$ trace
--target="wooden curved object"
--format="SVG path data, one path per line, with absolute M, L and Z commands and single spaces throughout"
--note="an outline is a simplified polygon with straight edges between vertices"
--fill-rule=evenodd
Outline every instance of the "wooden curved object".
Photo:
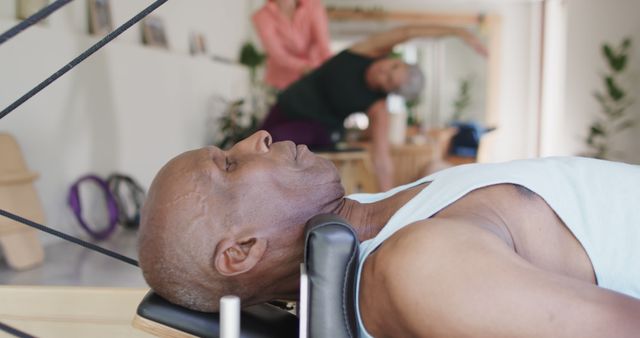
M 16 141 L 11 135 L 0 133 L 0 176 L 0 208 L 40 223 L 44 222 L 44 215 L 41 204 L 33 183 L 38 175 L 28 170 L 20 149 Z M 0 217 L 0 247 L 7 262 L 10 267 L 17 270 L 27 269 L 40 264 L 44 258 L 44 253 L 38 237 L 37 231 L 14 221 Z

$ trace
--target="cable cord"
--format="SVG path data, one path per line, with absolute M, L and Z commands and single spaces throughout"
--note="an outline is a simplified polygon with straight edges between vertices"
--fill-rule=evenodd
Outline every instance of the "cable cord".
M 17 35 L 31 26 L 39 22 L 47 17 L 73 0 L 58 0 L 43 8 L 0 35 L 0 45 L 1 45 Z
M 138 261 L 131 258 L 88 242 L 81 240 L 77 238 L 32 221 L 4 210 L 0 208 L 0 215 L 15 221 L 39 230 L 68 241 L 79 245 L 91 250 L 95 251 L 128 264 L 139 267 Z
M 0 323 L 0 331 L 2 331 L 6 332 L 6 333 L 19 338 L 35 338 L 35 336 L 33 336 L 10 326 L 1 322 Z
M 92 46 L 70 62 L 35 87 L 6 108 L 0 112 L 0 120 L 7 115 L 69 71 L 110 42 L 154 11 L 169 0 L 157 0 L 149 6 Z M 0 215 L 15 221 L 42 231 L 100 253 L 128 264 L 139 267 L 138 261 L 115 252 L 82 240 L 50 228 L 1 209 L 0 210 Z M 47 17 L 73 0 L 57 0 L 40 10 L 21 22 L 0 35 L 0 46 L 31 26 Z M 0 330 L 17 337 L 24 338 L 32 338 L 33 336 L 0 322 Z
M 66 65 L 61 68 L 49 77 L 0 112 L 0 120 L 38 93 L 93 54 L 151 13 L 169 0 L 157 0 L 132 18 L 107 35 L 102 39 L 81 54 Z

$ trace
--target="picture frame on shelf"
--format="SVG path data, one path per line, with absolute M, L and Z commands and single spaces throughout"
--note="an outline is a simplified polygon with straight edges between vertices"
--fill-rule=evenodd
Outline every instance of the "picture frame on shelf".
M 206 45 L 206 40 L 203 34 L 201 33 L 195 32 L 190 33 L 189 46 L 190 54 L 193 55 L 202 55 L 206 54 L 207 50 Z
M 155 16 L 149 16 L 142 21 L 142 36 L 143 44 L 149 46 L 162 48 L 167 49 L 169 48 L 165 28 L 164 21 L 162 18 Z
M 89 20 L 89 33 L 93 35 L 105 35 L 109 33 L 113 30 L 113 22 L 112 17 L 110 0 L 88 0 Z
M 16 0 L 16 19 L 23 20 L 29 17 L 49 4 L 49 0 Z

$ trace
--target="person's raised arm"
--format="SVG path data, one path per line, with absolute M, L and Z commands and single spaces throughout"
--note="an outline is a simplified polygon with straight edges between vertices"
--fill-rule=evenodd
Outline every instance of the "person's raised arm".
M 414 38 L 436 38 L 450 36 L 461 38 L 464 41 L 472 48 L 481 55 L 486 56 L 487 52 L 483 43 L 472 33 L 466 29 L 458 27 L 446 26 L 422 25 L 412 25 L 395 28 L 391 30 L 373 35 L 361 42 L 355 44 L 349 49 L 353 52 L 375 58 L 384 56 L 390 53 L 395 45 L 405 42 Z
M 391 159 L 389 139 L 389 133 L 390 119 L 386 101 L 385 99 L 381 99 L 372 105 L 367 112 L 370 122 L 369 131 L 371 138 L 372 145 L 371 152 L 372 160 L 379 189 L 382 191 L 390 190 L 393 186 L 393 164 Z
M 376 299 L 377 304 L 384 304 L 384 315 L 373 312 L 363 317 L 365 325 L 374 336 L 424 337 L 429 336 L 506 337 L 637 337 L 640 330 L 640 300 L 598 287 L 592 284 L 538 268 L 517 254 L 498 237 L 475 225 L 469 226 L 454 219 L 441 219 L 437 218 L 411 225 L 395 235 L 376 252 L 375 265 L 383 276 L 377 276 L 372 294 L 383 295 L 383 299 Z M 360 303 L 367 314 L 367 287 L 365 283 Z

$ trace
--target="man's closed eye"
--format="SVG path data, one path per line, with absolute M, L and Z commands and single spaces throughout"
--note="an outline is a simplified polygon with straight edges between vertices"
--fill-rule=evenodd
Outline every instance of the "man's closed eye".
M 231 161 L 230 161 L 228 157 L 225 157 L 225 171 L 231 171 L 235 166 L 235 162 Z

